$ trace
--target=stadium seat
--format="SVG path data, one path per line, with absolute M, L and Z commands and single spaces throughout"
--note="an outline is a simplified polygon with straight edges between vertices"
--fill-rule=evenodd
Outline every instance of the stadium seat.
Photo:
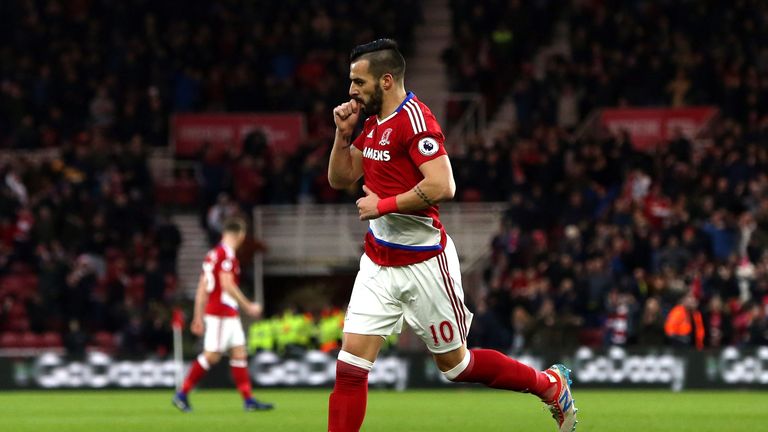
M 468 188 L 464 190 L 462 196 L 462 200 L 466 202 L 482 202 L 482 193 L 480 190 L 472 188 Z
M 90 345 L 100 351 L 103 351 L 109 353 L 114 351 L 115 347 L 115 339 L 113 334 L 107 331 L 99 331 L 94 334 Z
M 30 297 L 33 293 L 37 292 L 38 284 L 38 277 L 32 274 L 13 274 L 5 277 L 0 280 L 0 290 L 6 295 L 14 295 L 18 298 L 23 300 Z
M 29 331 L 25 331 L 27 332 L 22 333 L 20 337 L 18 346 L 21 348 L 36 348 L 40 346 L 38 335 Z
M 169 273 L 164 276 L 164 298 L 171 298 L 175 294 L 178 287 L 178 278 L 174 275 Z
M 39 340 L 40 346 L 46 348 L 63 347 L 63 342 L 62 338 L 60 334 L 55 332 L 47 332 L 42 334 Z
M 199 187 L 197 183 L 194 179 L 189 179 L 181 178 L 176 180 L 172 187 L 174 202 L 180 206 L 192 206 L 196 204 L 198 200 L 198 195 Z
M 19 334 L 15 332 L 5 332 L 0 335 L 0 348 L 10 348 L 19 346 Z
M 4 330 L 22 332 L 29 330 L 29 322 L 26 309 L 23 303 L 17 300 L 16 299 L 8 311 L 3 326 Z
M 604 334 L 604 329 L 600 328 L 584 328 L 579 333 L 579 341 L 581 345 L 592 347 L 599 347 L 603 345 L 605 335 Z
M 129 283 L 125 291 L 125 296 L 133 300 L 134 304 L 142 304 L 144 300 L 145 290 L 145 278 L 142 274 L 131 278 Z
M 23 278 L 18 275 L 9 275 L 0 279 L 0 288 L 9 293 L 16 294 L 21 294 L 25 290 Z
M 155 200 L 158 204 L 173 204 L 175 200 L 174 197 L 174 189 L 173 184 L 169 183 L 161 183 L 159 182 L 155 184 L 154 190 Z

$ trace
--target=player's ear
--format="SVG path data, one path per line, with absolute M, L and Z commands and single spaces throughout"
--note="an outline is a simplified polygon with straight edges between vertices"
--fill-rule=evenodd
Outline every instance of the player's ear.
M 394 85 L 394 78 L 391 74 L 387 73 L 383 75 L 382 74 L 381 83 L 381 87 L 385 90 L 390 90 Z

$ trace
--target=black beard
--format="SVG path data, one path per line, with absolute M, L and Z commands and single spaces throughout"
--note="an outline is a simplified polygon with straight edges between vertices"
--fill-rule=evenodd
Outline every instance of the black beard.
M 383 100 L 383 92 L 380 86 L 376 85 L 374 92 L 370 99 L 369 103 L 364 105 L 363 109 L 367 115 L 375 115 L 379 114 L 382 108 Z

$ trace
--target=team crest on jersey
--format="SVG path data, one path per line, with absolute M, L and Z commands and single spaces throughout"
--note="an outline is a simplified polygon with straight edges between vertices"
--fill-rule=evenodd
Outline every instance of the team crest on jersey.
M 383 145 L 381 146 L 387 145 L 390 143 L 389 139 L 392 132 L 392 128 L 387 128 L 382 135 L 382 136 L 379 142 L 379 145 Z
M 418 143 L 418 148 L 421 154 L 425 156 L 431 156 L 437 153 L 439 146 L 437 142 L 433 138 L 428 137 L 421 139 Z

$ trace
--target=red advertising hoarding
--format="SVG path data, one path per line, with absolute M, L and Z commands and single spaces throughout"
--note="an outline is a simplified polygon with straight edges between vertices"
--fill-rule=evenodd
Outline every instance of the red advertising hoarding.
M 663 143 L 676 136 L 677 131 L 690 138 L 697 135 L 717 113 L 717 109 L 713 107 L 691 107 L 687 108 L 621 108 L 603 109 L 600 116 L 600 125 L 615 134 L 625 130 L 630 134 L 635 148 L 645 150 L 654 148 L 658 144 Z
M 195 157 L 206 143 L 221 151 L 234 147 L 240 149 L 246 136 L 253 131 L 261 130 L 267 136 L 267 142 L 274 152 L 281 153 L 290 153 L 295 150 L 305 134 L 305 126 L 304 115 L 300 113 L 262 114 L 222 114 L 178 114 L 173 116 L 171 122 L 171 144 L 176 156 L 186 158 Z

